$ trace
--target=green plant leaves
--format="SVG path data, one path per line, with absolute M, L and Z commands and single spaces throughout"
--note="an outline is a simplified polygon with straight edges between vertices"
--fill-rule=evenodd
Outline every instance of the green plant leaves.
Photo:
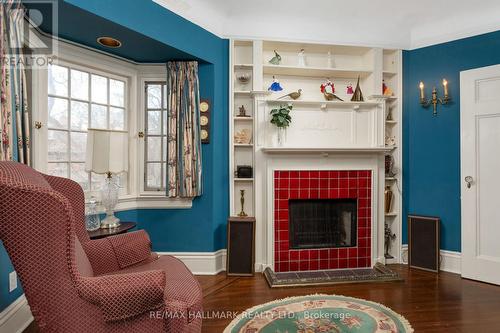
M 285 106 L 281 105 L 277 108 L 271 110 L 270 112 L 271 118 L 270 122 L 275 125 L 279 128 L 285 128 L 289 126 L 292 120 L 290 113 L 293 107 L 291 104 Z

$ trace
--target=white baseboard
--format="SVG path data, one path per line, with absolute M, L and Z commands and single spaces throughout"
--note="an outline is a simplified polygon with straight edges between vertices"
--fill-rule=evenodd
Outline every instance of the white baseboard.
M 18 333 L 22 333 L 30 324 L 34 319 L 31 312 L 28 304 L 24 294 L 21 296 L 0 313 L 0 332 Z
M 461 252 L 452 251 L 444 250 L 440 250 L 440 259 L 441 261 L 440 266 L 440 270 L 457 274 L 461 274 Z M 408 250 L 408 245 L 404 244 L 401 251 L 404 264 L 407 264 Z
M 183 261 L 186 266 L 191 270 L 193 274 L 198 275 L 213 275 L 217 274 L 222 271 L 226 270 L 226 257 L 227 253 L 226 249 L 222 249 L 215 252 L 158 252 L 159 255 L 170 255 L 175 257 Z
M 268 265 L 261 263 L 255 263 L 255 271 L 256 273 L 260 273 L 264 271 L 267 266 L 268 268 Z

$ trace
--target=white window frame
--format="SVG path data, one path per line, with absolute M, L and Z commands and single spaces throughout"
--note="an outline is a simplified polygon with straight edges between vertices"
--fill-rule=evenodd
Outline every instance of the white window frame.
M 161 119 L 160 134 L 148 134 L 148 122 L 149 112 L 148 103 L 147 96 L 148 98 L 147 87 L 149 85 L 159 85 L 164 88 L 166 84 L 166 80 L 160 81 L 156 80 L 154 81 L 146 81 L 143 87 L 144 91 L 144 130 L 144 160 L 144 191 L 159 192 L 166 192 L 167 185 L 166 174 L 166 167 L 164 170 L 163 166 L 167 161 L 168 156 L 163 156 L 163 152 L 167 149 L 163 146 L 167 144 L 163 139 L 167 137 L 167 133 L 164 133 L 165 125 L 164 127 L 164 122 L 166 122 L 164 112 L 165 114 L 166 108 L 164 102 L 166 99 L 164 95 L 167 92 L 163 89 L 161 89 L 161 97 L 162 95 L 161 106 L 162 106 L 159 110 L 161 112 L 160 119 Z M 148 187 L 147 180 L 147 169 L 148 161 L 147 153 L 148 141 L 148 137 L 159 137 L 161 140 L 161 148 L 160 161 L 159 159 L 161 170 L 162 180 L 162 184 L 165 185 L 164 188 L 160 188 L 156 189 Z M 158 111 L 158 109 L 153 110 Z M 155 163 L 156 161 L 152 162 Z
M 168 198 L 164 192 L 154 191 L 145 191 L 144 176 L 145 155 L 144 146 L 144 139 L 139 137 L 138 132 L 144 132 L 145 126 L 145 81 L 166 81 L 166 69 L 164 64 L 150 65 L 134 63 L 82 47 L 58 41 L 58 60 L 54 63 L 84 71 L 91 71 L 114 79 L 125 80 L 127 95 L 125 99 L 126 117 L 125 122 L 129 135 L 129 171 L 127 175 L 128 192 L 120 194 L 117 211 L 146 208 L 157 209 L 184 209 L 192 207 L 192 198 Z M 48 108 L 47 104 L 48 88 L 48 72 L 46 67 L 32 70 L 32 117 L 33 167 L 43 173 L 47 173 L 47 138 Z M 42 126 L 39 130 L 34 127 L 35 122 L 41 122 Z
M 50 95 L 47 90 L 47 97 L 61 98 L 68 101 L 68 117 L 71 118 L 71 101 L 75 101 L 88 103 L 89 107 L 88 113 L 90 114 L 92 109 L 92 104 L 103 106 L 106 106 L 107 110 L 107 122 L 109 126 L 109 108 L 112 107 L 109 100 L 106 104 L 94 102 L 91 101 L 90 83 L 92 79 L 92 75 L 98 75 L 106 78 L 124 82 L 125 86 L 124 97 L 124 103 L 123 108 L 125 112 L 124 117 L 124 126 L 123 130 L 128 132 L 129 122 L 130 124 L 129 113 L 131 109 L 129 99 L 131 92 L 129 85 L 130 81 L 130 77 L 121 76 L 93 68 L 67 61 L 63 59 L 59 59 L 53 64 L 68 68 L 68 80 L 70 88 L 71 86 L 71 70 L 77 70 L 88 74 L 89 82 L 89 99 L 85 101 L 71 97 L 71 91 L 68 91 L 68 97 L 63 97 L 55 95 Z M 123 197 L 130 194 L 129 175 L 127 174 L 126 188 L 120 189 L 120 192 Z M 89 191 L 85 193 L 86 197 L 99 197 L 99 191 Z M 76 132 L 80 133 L 83 131 L 72 130 L 70 125 L 67 131 L 69 133 Z M 69 145 L 68 150 L 70 150 L 71 137 L 70 135 L 68 143 Z M 92 127 L 89 116 L 89 121 L 88 128 Z M 48 135 L 49 126 L 46 125 L 45 127 Z M 108 80 L 108 99 L 110 86 Z M 47 121 L 45 124 L 48 124 L 48 108 L 47 111 Z M 45 150 L 47 150 L 47 145 L 44 146 Z M 68 166 L 71 167 L 71 161 Z M 67 157 L 71 160 L 71 156 Z M 44 165 L 47 166 L 48 162 Z

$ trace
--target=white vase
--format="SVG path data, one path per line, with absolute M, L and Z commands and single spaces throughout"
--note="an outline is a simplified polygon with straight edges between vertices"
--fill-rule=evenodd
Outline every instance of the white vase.
M 277 142 L 279 147 L 282 147 L 284 145 L 286 138 L 286 128 L 283 128 L 279 127 L 277 133 Z

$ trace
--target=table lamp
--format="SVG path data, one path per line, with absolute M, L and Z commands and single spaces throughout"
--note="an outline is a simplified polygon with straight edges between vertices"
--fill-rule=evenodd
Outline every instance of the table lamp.
M 106 210 L 106 216 L 101 222 L 101 228 L 114 228 L 120 225 L 120 221 L 114 214 L 114 208 L 118 202 L 119 186 L 117 183 L 117 178 L 112 176 L 120 173 L 128 171 L 128 133 L 124 131 L 110 130 L 92 129 L 88 128 L 85 170 L 89 172 L 106 175 L 106 179 L 101 191 L 101 197 L 102 203 Z

